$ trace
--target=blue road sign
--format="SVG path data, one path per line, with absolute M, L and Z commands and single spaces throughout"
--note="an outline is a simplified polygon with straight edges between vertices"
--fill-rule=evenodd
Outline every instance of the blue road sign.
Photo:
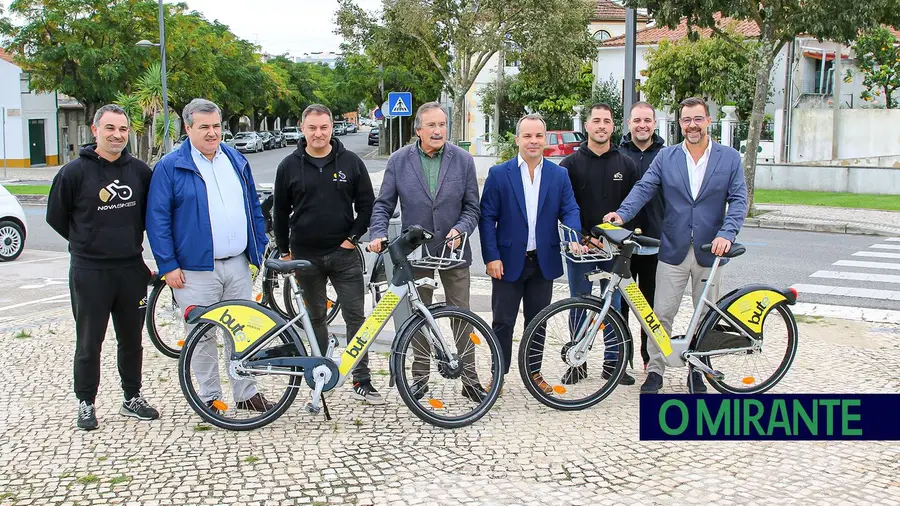
M 384 118 L 384 116 L 380 108 L 376 108 L 374 113 L 375 119 L 380 120 Z
M 388 100 L 390 116 L 412 116 L 412 96 L 411 92 L 391 92 L 389 95 Z

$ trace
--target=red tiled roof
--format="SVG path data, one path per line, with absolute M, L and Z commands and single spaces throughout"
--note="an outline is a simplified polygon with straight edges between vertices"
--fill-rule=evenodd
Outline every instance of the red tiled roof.
M 0 59 L 4 60 L 15 65 L 16 65 L 12 55 L 5 51 L 4 49 L 0 48 Z
M 636 45 L 654 45 L 664 40 L 675 41 L 687 37 L 687 23 L 685 18 L 674 30 L 661 26 L 649 27 L 636 32 Z M 759 36 L 759 27 L 753 21 L 740 21 L 729 18 L 725 18 L 718 12 L 714 17 L 718 26 L 723 28 L 727 26 L 747 38 L 754 38 Z M 623 35 L 608 39 L 602 43 L 604 47 L 625 46 L 625 37 Z M 692 30 L 704 37 L 710 37 L 713 29 L 693 26 Z
M 625 21 L 626 8 L 616 3 L 611 0 L 596 0 L 593 14 L 592 21 Z M 636 18 L 639 21 L 647 21 L 650 19 L 646 15 L 637 14 Z

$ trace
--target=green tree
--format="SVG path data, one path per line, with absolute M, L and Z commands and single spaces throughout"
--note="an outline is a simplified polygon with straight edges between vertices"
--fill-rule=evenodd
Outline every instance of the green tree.
M 894 92 L 900 87 L 900 50 L 897 46 L 898 41 L 891 31 L 884 27 L 880 26 L 869 30 L 862 34 L 854 45 L 854 50 L 857 60 L 857 66 L 864 77 L 863 84 L 867 89 L 860 95 L 863 100 L 872 101 L 874 96 L 884 95 L 886 108 L 890 109 L 896 106 L 893 96 Z M 848 69 L 848 77 L 850 73 Z
M 846 44 L 855 39 L 860 31 L 882 24 L 894 25 L 900 18 L 897 0 L 869 0 L 862 2 L 823 0 L 625 0 L 626 6 L 647 8 L 651 16 L 661 25 L 676 28 L 685 17 L 689 26 L 708 27 L 721 36 L 725 30 L 716 22 L 718 13 L 735 20 L 748 21 L 756 25 L 758 32 L 750 60 L 755 83 L 746 152 L 743 163 L 747 183 L 749 204 L 752 212 L 757 149 L 759 143 L 765 107 L 769 95 L 770 78 L 775 59 L 784 45 L 800 34 L 808 34 L 821 40 L 829 40 Z
M 749 61 L 752 49 L 746 46 L 737 34 L 727 30 L 721 36 L 701 38 L 697 41 L 682 39 L 676 42 L 661 41 L 657 48 L 649 50 L 646 56 L 647 68 L 641 74 L 647 78 L 639 87 L 647 96 L 648 101 L 657 107 L 677 110 L 677 105 L 686 98 L 697 96 L 723 104 L 732 99 L 737 102 L 740 117 L 748 117 L 752 109 L 755 84 Z
M 624 117 L 622 98 L 620 87 L 611 74 L 608 80 L 599 81 L 594 87 L 590 100 L 583 104 L 585 107 L 582 115 L 585 119 L 589 112 L 590 105 L 594 103 L 604 103 L 610 106 L 613 111 L 613 121 L 615 125 L 615 129 L 610 141 L 615 144 L 619 144 L 621 140 Z

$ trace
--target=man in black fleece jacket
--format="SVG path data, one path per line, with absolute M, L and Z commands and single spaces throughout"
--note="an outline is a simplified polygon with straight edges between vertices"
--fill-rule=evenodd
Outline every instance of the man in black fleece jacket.
M 118 342 L 117 363 L 125 399 L 119 414 L 145 420 L 157 419 L 160 414 L 141 396 L 142 334 L 150 273 L 142 258 L 146 204 L 152 171 L 147 164 L 133 157 L 125 150 L 129 132 L 128 119 L 123 109 L 114 105 L 100 107 L 94 118 L 92 130 L 97 142 L 81 149 L 80 156 L 60 169 L 53 181 L 49 194 L 46 222 L 69 243 L 70 261 L 69 283 L 72 309 L 76 324 L 76 347 L 74 365 L 74 388 L 79 404 L 77 426 L 87 431 L 98 427 L 94 405 L 99 384 L 101 347 L 111 314 Z
M 348 338 L 354 336 L 364 321 L 364 296 L 363 265 L 356 248 L 359 239 L 366 233 L 372 214 L 375 197 L 368 171 L 361 159 L 354 153 L 346 150 L 339 140 L 332 138 L 333 119 L 329 108 L 314 103 L 304 110 L 301 117 L 303 137 L 299 142 L 296 151 L 286 157 L 278 167 L 275 179 L 273 217 L 276 243 L 283 257 L 310 261 L 314 267 L 297 274 L 297 279 L 303 292 L 319 347 L 323 354 L 327 351 L 328 335 L 326 320 L 326 284 L 329 278 L 340 302 Z M 353 371 L 354 398 L 379 405 L 385 401 L 372 386 L 367 353 Z
M 664 139 L 655 133 L 656 127 L 655 109 L 648 102 L 636 102 L 631 108 L 629 122 L 629 133 L 624 136 L 620 150 L 636 162 L 639 178 L 645 174 L 656 156 L 665 145 Z M 655 302 L 656 276 L 659 255 L 636 255 L 632 257 L 631 268 L 632 275 L 651 307 Z M 643 235 L 660 239 L 663 219 L 664 205 L 661 192 L 657 193 L 632 221 L 632 225 L 642 229 Z M 641 328 L 641 353 L 645 370 L 649 361 L 649 354 L 647 350 L 648 334 Z M 628 319 L 627 307 L 623 307 L 623 316 Z
M 606 104 L 597 103 L 591 106 L 587 116 L 586 129 L 588 138 L 576 152 L 566 157 L 559 165 L 568 170 L 576 201 L 580 209 L 583 233 L 588 234 L 591 228 L 602 223 L 608 209 L 616 210 L 638 180 L 637 169 L 634 162 L 611 144 L 611 136 L 615 128 L 611 108 Z M 567 260 L 567 271 L 571 296 L 591 293 L 593 283 L 585 278 L 586 274 L 598 268 L 610 272 L 613 260 L 578 264 Z M 588 375 L 586 362 L 576 370 L 570 368 L 561 380 L 565 384 L 574 384 Z M 605 379 L 609 376 L 609 367 L 615 367 L 616 353 L 613 349 L 614 342 L 606 343 L 608 349 L 604 353 L 605 368 L 602 374 Z M 612 306 L 619 309 L 623 303 L 620 292 L 616 290 L 613 295 Z M 626 373 L 619 382 L 625 385 L 635 384 L 635 379 Z M 574 311 L 569 323 L 577 329 L 578 319 L 584 315 Z M 611 340 L 619 340 L 625 336 L 610 336 Z M 601 287 L 608 282 L 602 279 Z M 626 228 L 631 228 L 631 224 L 625 224 Z

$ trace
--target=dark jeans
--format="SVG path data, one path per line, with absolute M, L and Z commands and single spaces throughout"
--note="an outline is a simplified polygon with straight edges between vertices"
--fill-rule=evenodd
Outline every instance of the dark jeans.
M 650 306 L 654 307 L 656 284 L 656 274 L 658 263 L 658 255 L 633 255 L 631 261 L 631 266 L 632 276 L 636 281 L 640 290 L 644 295 Z M 647 349 L 647 345 L 649 337 L 643 327 L 641 327 L 641 356 L 645 365 L 649 363 L 649 354 Z M 623 300 L 622 309 L 622 313 L 627 324 L 629 311 L 627 304 Z
M 567 269 L 570 292 L 570 296 L 587 295 L 592 294 L 593 283 L 586 278 L 587 274 L 599 268 L 607 272 L 611 271 L 613 260 L 599 262 L 579 263 L 567 261 Z M 618 347 L 616 341 L 622 342 L 625 336 L 616 336 L 612 333 L 605 335 L 604 361 L 616 361 L 618 357 Z M 569 325 L 570 335 L 573 341 L 579 328 L 586 318 L 586 312 L 582 310 L 571 310 L 569 318 Z M 617 288 L 613 293 L 610 309 L 621 308 L 623 304 L 621 293 Z M 604 289 L 610 280 L 600 280 L 600 287 Z
M 524 269 L 518 280 L 510 282 L 492 278 L 492 307 L 493 319 L 492 328 L 498 339 L 503 353 L 504 365 L 504 374 L 509 372 L 512 356 L 512 340 L 520 303 L 524 304 L 524 327 L 525 329 L 537 314 L 551 303 L 553 282 L 543 277 L 536 257 L 526 257 Z M 529 357 L 528 366 L 530 375 L 540 372 L 542 356 L 534 358 Z M 542 350 L 545 337 L 544 329 L 540 328 L 535 339 L 536 346 Z
M 355 336 L 365 319 L 364 309 L 365 293 L 362 262 L 355 248 L 349 249 L 339 247 L 333 251 L 321 256 L 304 255 L 294 256 L 295 259 L 302 259 L 311 262 L 314 267 L 298 272 L 296 276 L 305 300 L 319 348 L 323 354 L 327 352 L 328 342 L 328 330 L 326 320 L 327 312 L 326 303 L 327 299 L 326 284 L 329 279 L 337 294 L 341 307 L 341 313 L 345 322 L 348 341 Z M 368 353 L 365 353 L 353 371 L 353 382 L 367 381 L 371 378 L 368 366 Z
M 126 398 L 132 398 L 140 392 L 142 364 L 142 334 L 146 308 L 150 270 L 142 263 L 130 266 L 106 269 L 70 268 L 69 283 L 72 309 L 76 324 L 76 348 L 74 362 L 74 390 L 78 400 L 94 403 L 99 386 L 101 349 L 111 315 L 117 339 L 117 364 L 123 390 Z

